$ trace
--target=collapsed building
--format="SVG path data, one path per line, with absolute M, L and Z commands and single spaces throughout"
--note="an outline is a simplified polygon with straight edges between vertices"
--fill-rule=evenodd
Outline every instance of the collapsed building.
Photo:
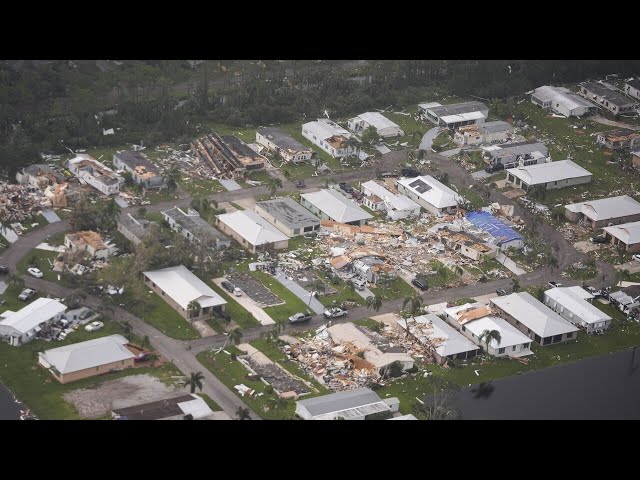
M 67 165 L 69 169 L 79 180 L 81 184 L 85 183 L 91 186 L 106 195 L 118 194 L 120 188 L 120 184 L 124 182 L 124 179 L 112 170 L 89 155 L 85 154 L 79 154 L 74 158 L 69 160 Z
M 194 155 L 211 169 L 215 175 L 225 178 L 235 178 L 243 176 L 246 171 L 261 169 L 265 167 L 267 159 L 250 148 L 250 147 L 235 136 L 221 136 L 214 132 L 211 132 L 205 136 L 195 140 L 191 144 L 191 150 Z
M 131 174 L 132 178 L 137 184 L 141 185 L 145 188 L 159 188 L 163 186 L 165 182 L 165 178 L 161 174 L 157 165 L 152 162 L 142 153 L 138 151 L 118 151 L 113 156 L 113 163 L 116 168 L 123 170 Z
M 34 164 L 23 168 L 23 169 L 15 174 L 17 182 L 23 185 L 30 185 L 42 189 L 64 182 L 65 178 L 63 175 L 50 166 L 42 164 Z

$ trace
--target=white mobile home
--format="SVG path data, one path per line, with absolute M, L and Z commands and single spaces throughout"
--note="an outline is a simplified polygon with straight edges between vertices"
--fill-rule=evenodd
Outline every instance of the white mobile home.
M 398 125 L 387 118 L 380 113 L 376 112 L 367 112 L 353 118 L 348 121 L 348 128 L 355 133 L 358 134 L 370 127 L 374 127 L 380 137 L 388 138 L 387 137 L 403 136 L 405 134 Z
M 533 187 L 541 186 L 548 190 L 561 188 L 589 183 L 592 178 L 592 173 L 581 167 L 571 160 L 564 160 L 554 162 L 546 163 L 524 167 L 517 167 L 507 171 L 507 182 L 526 191 Z
M 611 325 L 611 317 L 600 310 L 587 300 L 591 300 L 595 297 L 579 286 L 567 287 L 552 288 L 546 291 L 544 295 L 544 304 L 572 323 L 585 329 L 587 333 L 591 333 L 596 330 L 607 330 Z

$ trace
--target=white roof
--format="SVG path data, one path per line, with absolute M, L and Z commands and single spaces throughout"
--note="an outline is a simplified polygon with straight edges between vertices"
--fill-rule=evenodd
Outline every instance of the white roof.
M 546 291 L 545 295 L 559 304 L 579 318 L 583 320 L 588 324 L 611 320 L 611 317 L 606 314 L 590 303 L 585 300 L 585 298 L 594 298 L 591 294 L 579 286 L 565 287 L 552 288 Z
M 387 118 L 378 112 L 366 112 L 357 116 L 358 118 L 373 126 L 378 130 L 391 127 L 392 128 L 400 128 L 397 124 Z
M 317 192 L 304 194 L 300 196 L 306 200 L 335 221 L 345 223 L 370 219 L 374 217 L 362 209 L 352 200 L 346 197 L 334 189 L 324 189 Z
M 486 117 L 483 113 L 479 111 L 472 112 L 468 112 L 459 114 L 443 116 L 439 118 L 446 123 L 454 123 L 472 120 L 477 120 Z
M 594 221 L 604 220 L 640 214 L 640 203 L 635 200 L 631 197 L 627 195 L 620 196 L 565 205 L 565 208 L 574 213 L 580 212 L 589 218 Z
M 414 322 L 410 321 L 409 328 L 418 338 L 421 343 L 433 345 L 437 353 L 443 357 L 460 353 L 477 350 L 477 346 L 435 314 L 429 314 L 415 317 L 415 321 L 421 326 L 416 329 Z M 406 329 L 406 319 L 401 319 L 396 322 L 402 327 Z
M 491 302 L 512 317 L 534 332 L 534 333 L 542 338 L 578 331 L 577 328 L 558 314 L 526 292 L 518 292 L 505 296 L 492 298 Z
M 372 194 L 377 196 L 389 203 L 394 210 L 411 210 L 420 209 L 420 205 L 404 195 L 393 193 L 386 188 L 375 181 L 368 181 L 362 184 L 362 188 L 365 188 L 372 192 Z
M 124 346 L 129 343 L 127 339 L 120 335 L 111 335 L 108 336 L 69 345 L 41 352 L 40 355 L 44 360 L 62 374 L 66 374 L 115 362 L 129 359 L 136 356 Z
M 346 419 L 364 416 L 386 411 L 390 411 L 388 404 L 369 388 L 363 387 L 351 390 L 338 392 L 331 394 L 316 397 L 295 402 L 297 405 L 305 408 L 310 415 L 316 420 L 330 419 L 334 418 L 338 415 Z
M 535 90 L 534 96 L 543 101 L 550 101 L 563 104 L 567 109 L 572 110 L 581 107 L 595 107 L 594 104 L 573 93 L 569 90 L 563 87 L 543 86 L 536 89 Z
M 477 338 L 486 330 L 495 330 L 499 332 L 501 337 L 500 344 L 495 340 L 490 341 L 490 346 L 495 349 L 510 347 L 516 345 L 530 344 L 532 340 L 512 325 L 502 318 L 491 315 L 467 322 L 463 325 Z
M 615 226 L 605 227 L 602 229 L 614 237 L 618 238 L 622 242 L 627 245 L 632 245 L 640 242 L 640 221 L 635 222 L 627 223 Z
M 463 197 L 431 176 L 421 176 L 413 178 L 405 178 L 398 180 L 398 183 L 404 186 L 428 203 L 437 208 L 444 208 L 456 206 L 460 200 L 460 202 L 464 201 Z
M 306 130 L 315 135 L 320 139 L 325 140 L 335 135 L 341 135 L 348 138 L 352 135 L 348 131 L 334 122 L 324 119 L 319 119 L 316 121 L 309 122 L 302 125 L 302 129 Z
M 213 412 L 205 401 L 200 397 L 194 394 L 191 395 L 196 398 L 190 401 L 182 402 L 177 404 L 178 406 L 183 412 L 186 415 L 191 414 L 194 420 L 208 417 L 214 414 Z
M 437 102 L 428 102 L 426 103 L 422 103 L 418 104 L 418 106 L 424 109 L 430 109 L 443 106 L 441 104 Z
M 4 320 L 0 321 L 1 326 L 11 327 L 20 333 L 24 334 L 30 331 L 39 325 L 48 321 L 65 311 L 67 307 L 61 303 L 53 299 L 43 298 L 38 298 L 33 302 L 18 311 L 7 316 Z
M 404 415 L 396 417 L 394 417 L 387 420 L 418 420 L 415 416 L 411 414 L 406 414 L 408 415 Z
M 528 185 L 534 185 L 580 177 L 591 176 L 591 172 L 581 167 L 571 160 L 558 161 L 510 169 L 509 173 L 522 180 Z
M 245 210 L 226 214 L 218 215 L 218 220 L 226 225 L 252 245 L 257 246 L 288 240 L 289 238 L 276 228 L 269 223 L 255 212 L 250 210 Z
M 224 299 L 184 266 L 182 265 L 152 271 L 143 272 L 145 276 L 154 283 L 182 308 L 187 309 L 190 302 L 194 300 L 198 301 L 202 308 L 223 305 L 227 303 Z

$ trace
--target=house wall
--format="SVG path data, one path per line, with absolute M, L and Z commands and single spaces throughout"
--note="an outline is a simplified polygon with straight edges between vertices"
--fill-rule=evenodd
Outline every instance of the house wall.
M 503 345 L 499 345 L 498 349 L 495 349 L 489 345 L 487 352 L 491 355 L 497 357 L 503 357 L 516 354 L 527 348 L 530 348 L 530 342 L 529 344 Z M 469 330 L 463 325 L 460 326 L 456 321 L 449 318 L 449 323 L 459 330 L 463 335 L 477 345 L 482 345 L 485 349 L 487 345 L 483 342 L 481 343 L 476 335 Z M 501 348 L 505 348 L 503 352 L 499 353 Z
M 588 223 L 594 231 L 607 226 L 633 222 L 640 221 L 640 213 L 635 215 L 625 216 L 616 218 L 608 219 L 597 221 L 590 221 L 586 216 L 585 218 L 588 222 Z
M 640 90 L 635 88 L 630 85 L 626 84 L 625 87 L 625 92 L 630 96 L 636 99 L 640 100 Z
M 589 183 L 591 181 L 592 175 L 587 176 L 579 177 L 562 180 L 554 182 L 549 182 L 545 184 L 547 190 L 558 189 L 566 187 L 571 186 Z M 536 185 L 529 185 L 515 176 L 509 172 L 507 172 L 507 183 L 511 184 L 526 191 L 531 187 L 533 187 Z
M 256 132 L 256 142 L 261 145 L 262 145 L 272 152 L 278 152 L 283 159 L 288 162 L 298 163 L 310 160 L 312 156 L 313 152 L 309 149 L 308 151 L 301 151 L 291 152 L 282 149 L 276 145 L 276 144 L 265 137 L 258 132 Z
M 255 204 L 255 211 L 272 225 L 286 235 L 290 237 L 306 234 L 310 232 L 317 231 L 320 229 L 320 222 L 316 221 L 310 222 L 294 229 L 280 222 L 277 218 L 266 211 L 259 204 Z
M 218 217 L 217 221 L 217 225 L 222 232 L 236 240 L 242 247 L 254 253 L 259 251 L 276 250 L 284 249 L 288 248 L 288 239 L 283 241 L 256 246 L 252 244 L 222 221 Z
M 608 329 L 611 324 L 611 320 L 593 323 L 590 324 L 584 321 L 584 319 L 576 315 L 571 311 L 545 294 L 544 299 L 545 306 L 546 305 L 568 321 L 575 325 L 585 329 L 587 333 L 591 333 L 595 330 Z
M 10 326 L 0 325 L 0 339 L 6 342 L 12 346 L 19 346 L 23 344 L 28 343 L 36 338 L 36 333 L 35 328 L 24 333 L 17 331 L 14 327 Z M 39 327 L 42 328 L 59 320 L 64 317 L 64 312 L 63 312 L 40 324 Z
M 583 86 L 581 86 L 579 93 L 584 97 L 591 101 L 597 105 L 615 114 L 630 112 L 634 110 L 635 105 L 625 105 L 619 106 L 612 103 L 609 100 L 603 99 L 594 93 L 588 90 Z
M 328 144 L 322 139 L 318 137 L 310 131 L 303 128 L 302 131 L 302 135 L 315 145 L 317 146 L 330 155 L 335 158 L 344 157 L 353 153 L 355 149 L 351 148 L 335 149 Z
M 446 209 L 439 209 L 426 201 L 421 197 L 410 190 L 403 185 L 397 182 L 396 186 L 399 192 L 402 193 L 434 215 L 436 215 L 440 212 Z
M 122 161 L 115 153 L 113 156 L 113 163 L 115 168 L 119 170 L 124 170 L 132 174 L 132 179 L 137 183 L 141 185 L 145 188 L 159 188 L 163 186 L 165 181 L 164 177 L 160 175 L 154 176 L 148 179 L 142 179 L 137 173 L 135 169 L 130 168 L 130 166 Z
M 121 370 L 134 367 L 134 358 L 130 358 L 125 360 L 113 362 L 95 367 L 65 374 L 58 375 L 54 368 L 48 369 L 51 373 L 60 383 L 64 384 L 83 379 L 107 373 L 114 370 Z M 44 360 L 40 359 L 39 364 L 46 367 L 45 363 L 43 365 Z
M 197 315 L 190 317 L 188 311 L 184 309 L 171 298 L 162 290 L 144 275 L 143 274 L 144 283 L 156 293 L 168 304 L 187 321 L 205 320 L 213 317 L 215 311 L 220 311 L 224 310 L 224 305 L 216 307 L 208 307 L 203 309 L 201 308 Z
M 613 236 L 606 232 L 604 232 L 605 236 L 609 240 L 611 244 L 617 247 L 619 246 L 629 253 L 636 253 L 640 252 L 640 243 L 632 244 L 629 245 L 625 244 L 617 238 Z
M 548 337 L 542 338 L 518 320 L 508 314 L 494 304 L 493 303 L 494 308 L 501 312 L 500 316 L 502 317 L 526 335 L 537 343 L 543 346 L 560 343 L 564 343 L 576 339 L 576 332 L 572 332 L 559 336 L 560 338 L 555 339 L 552 337 Z

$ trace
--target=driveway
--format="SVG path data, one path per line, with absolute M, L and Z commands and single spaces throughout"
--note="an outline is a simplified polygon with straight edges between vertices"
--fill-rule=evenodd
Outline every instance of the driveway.
M 275 278 L 284 286 L 295 295 L 317 314 L 322 314 L 326 308 L 314 296 L 294 281 L 289 279 L 282 271 L 277 271 Z
M 426 132 L 423 137 L 420 143 L 419 149 L 424 150 L 431 150 L 433 142 L 437 136 L 440 131 L 440 127 L 434 127 Z
M 484 170 L 479 170 L 481 171 L 473 172 L 471 175 L 472 178 L 476 180 L 479 180 L 488 178 L 493 175 L 489 173 L 488 173 Z
M 453 149 L 441 152 L 440 153 L 441 156 L 446 157 L 451 157 L 460 153 L 461 149 L 462 148 L 455 148 Z
M 640 272 L 640 261 L 636 261 L 632 260 L 632 261 L 619 265 L 615 265 L 614 268 L 621 271 L 624 270 L 628 270 L 631 274 Z
M 257 302 L 245 294 L 241 295 L 243 296 L 237 297 L 233 296 L 231 301 L 235 301 L 241 305 L 259 321 L 263 325 L 272 325 L 276 323 L 257 303 Z M 222 288 L 222 282 L 226 279 L 222 278 L 218 278 L 213 280 L 215 284 Z
M 627 124 L 622 122 L 610 120 L 605 118 L 598 115 L 589 117 L 589 119 L 598 123 L 605 125 L 621 128 L 625 128 L 633 130 L 640 130 L 640 127 L 633 125 Z

